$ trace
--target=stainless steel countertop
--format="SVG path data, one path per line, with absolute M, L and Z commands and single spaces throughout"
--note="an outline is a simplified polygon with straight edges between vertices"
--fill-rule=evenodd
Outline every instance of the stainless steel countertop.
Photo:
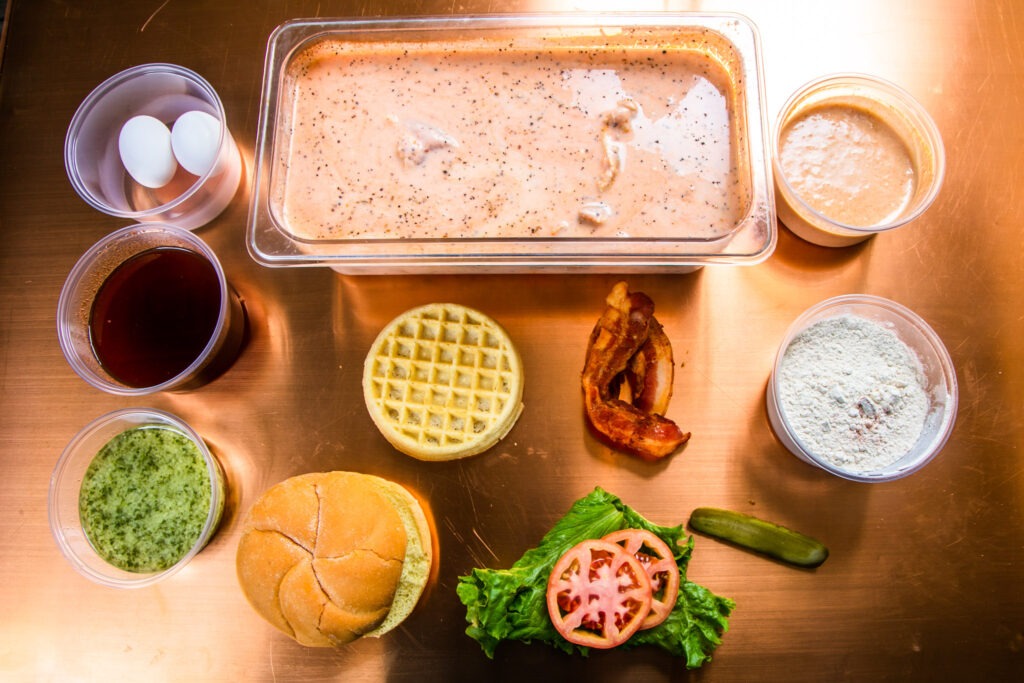
M 0 678 L 22 680 L 461 680 L 542 678 L 670 680 L 685 676 L 684 663 L 651 649 L 568 657 L 543 645 L 505 644 L 491 662 L 465 633 L 465 613 L 455 594 L 456 578 L 475 566 L 507 567 L 538 540 L 575 500 L 599 484 L 659 524 L 683 523 L 693 508 L 708 505 L 743 510 L 812 534 L 830 546 L 831 558 L 817 571 L 796 570 L 698 535 L 689 577 L 738 603 L 722 645 L 694 678 L 705 680 L 1005 680 L 1024 670 L 1024 305 L 1024 172 L 1024 6 L 1017 2 L 878 0 L 842 4 L 808 2 L 520 2 L 500 7 L 507 11 L 597 9 L 741 11 L 760 28 L 770 124 L 785 98 L 804 82 L 836 70 L 866 72 L 894 81 L 915 95 L 934 116 L 946 144 L 948 167 L 944 189 L 925 216 L 904 229 L 846 249 L 815 248 L 782 229 L 776 253 L 754 267 L 710 267 L 689 275 L 629 276 L 631 287 L 651 294 L 681 365 L 669 414 L 694 436 L 681 452 L 653 466 L 606 450 L 584 428 L 578 380 L 587 336 L 617 275 L 345 277 L 326 269 L 266 269 L 253 262 L 243 246 L 248 194 L 243 187 L 223 216 L 198 232 L 216 251 L 251 312 L 252 337 L 236 364 L 218 380 L 195 391 L 133 400 L 102 394 L 76 377 L 60 354 L 54 313 L 63 280 L 80 254 L 105 233 L 128 223 L 92 210 L 73 192 L 64 172 L 62 150 L 66 126 L 81 99 L 107 76 L 134 64 L 164 60 L 197 70 L 219 90 L 236 140 L 251 163 L 266 39 L 276 25 L 293 17 L 469 13 L 499 9 L 488 2 L 70 2 L 13 0 L 0 84 L 0 610 Z M 329 469 L 362 470 L 391 478 L 421 493 L 436 520 L 440 560 L 437 580 L 414 614 L 394 633 L 334 650 L 306 649 L 270 628 L 247 604 L 234 577 L 234 554 L 245 510 L 265 488 L 291 475 Z M 926 469 L 895 483 L 871 485 L 842 481 L 797 460 L 773 436 L 765 415 L 764 390 L 777 345 L 789 323 L 808 306 L 831 296 L 856 292 L 885 296 L 912 308 L 935 328 L 952 354 L 960 385 L 960 414 L 948 445 Z M 165 409 L 186 420 L 211 443 L 227 470 L 231 494 L 223 523 L 210 545 L 181 573 L 152 588 L 122 592 L 89 583 L 64 562 L 49 532 L 45 508 L 49 476 L 64 446 L 87 421 L 132 404 Z M 517 343 L 526 369 L 525 412 L 507 438 L 484 455 L 448 464 L 421 463 L 396 452 L 377 432 L 363 406 L 359 381 L 364 354 L 381 326 L 407 307 L 447 299 L 478 308 L 502 322 Z

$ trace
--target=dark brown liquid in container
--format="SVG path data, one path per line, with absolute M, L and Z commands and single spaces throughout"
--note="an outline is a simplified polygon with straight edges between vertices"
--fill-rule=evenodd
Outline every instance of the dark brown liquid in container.
M 160 384 L 178 375 L 199 357 L 216 329 L 221 301 L 221 293 L 216 270 L 206 258 L 192 251 L 175 247 L 158 247 L 135 255 L 116 268 L 101 285 L 92 305 L 89 330 L 92 347 L 101 366 L 115 379 L 131 387 L 148 387 Z

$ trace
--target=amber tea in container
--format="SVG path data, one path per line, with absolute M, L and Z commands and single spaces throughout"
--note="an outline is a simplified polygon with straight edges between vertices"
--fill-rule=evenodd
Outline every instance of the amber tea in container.
M 242 302 L 227 281 L 217 257 L 204 241 L 187 230 L 167 225 L 151 223 L 127 227 L 108 235 L 87 251 L 75 265 L 65 283 L 58 304 L 58 334 L 63 353 L 77 374 L 95 387 L 119 395 L 141 395 L 163 390 L 180 390 L 198 387 L 223 372 L 238 356 L 245 334 L 246 318 Z

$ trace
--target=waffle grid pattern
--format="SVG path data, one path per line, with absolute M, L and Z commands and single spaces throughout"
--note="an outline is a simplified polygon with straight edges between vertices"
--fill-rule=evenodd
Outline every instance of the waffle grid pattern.
M 403 315 L 382 332 L 372 350 L 364 381 L 368 402 L 378 410 L 374 420 L 396 446 L 406 445 L 418 454 L 459 456 L 472 454 L 478 442 L 485 447 L 502 436 L 517 416 L 520 405 L 522 375 L 518 355 L 504 331 L 486 316 L 457 305 L 437 304 L 415 309 Z

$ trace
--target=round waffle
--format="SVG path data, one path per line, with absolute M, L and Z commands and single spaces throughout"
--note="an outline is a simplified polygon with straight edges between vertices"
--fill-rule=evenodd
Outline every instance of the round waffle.
M 386 439 L 400 451 L 422 460 L 443 461 L 470 456 L 490 448 L 508 433 L 522 412 L 523 371 L 520 358 L 506 331 L 493 319 L 475 310 L 456 304 L 444 303 L 417 307 L 402 314 L 388 324 L 376 338 L 366 358 L 362 384 L 365 402 L 371 417 Z

